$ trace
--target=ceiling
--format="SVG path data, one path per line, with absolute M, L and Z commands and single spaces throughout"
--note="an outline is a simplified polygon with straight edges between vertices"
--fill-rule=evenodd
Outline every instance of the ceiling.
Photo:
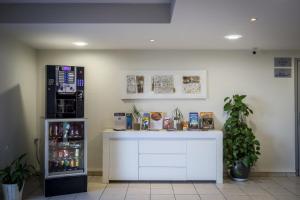
M 168 3 L 173 0 L 0 0 L 0 3 Z
M 0 24 L 0 31 L 11 35 L 37 49 L 138 49 L 250 49 L 254 48 L 263 49 L 281 49 L 300 50 L 300 28 L 299 24 L 300 18 L 300 0 L 176 0 L 171 23 L 123 23 L 65 24 Z M 106 0 L 64 0 L 64 2 L 82 3 L 84 2 L 95 3 L 138 3 L 166 3 L 171 1 L 159 0 L 146 0 L 142 1 L 134 0 L 114 0 L 110 1 Z M 234 41 L 230 41 L 223 38 L 228 34 L 241 34 L 244 38 Z M 72 43 L 75 41 L 84 41 L 90 44 L 84 47 L 75 47 Z M 13 0 L 15 2 L 42 2 L 39 0 Z M 259 20 L 255 22 L 250 22 L 250 17 L 255 17 Z M 42 0 L 46 3 L 59 1 Z M 12 0 L 6 1 L 0 0 L 0 2 L 12 2 Z M 152 38 L 156 42 L 149 42 Z

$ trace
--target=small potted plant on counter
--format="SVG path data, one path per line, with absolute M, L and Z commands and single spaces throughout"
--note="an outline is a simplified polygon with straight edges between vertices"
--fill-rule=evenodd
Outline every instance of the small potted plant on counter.
M 133 129 L 135 130 L 139 130 L 141 129 L 141 125 L 142 115 L 135 105 L 133 105 L 132 109 L 132 113 L 134 120 L 133 125 Z
M 248 179 L 251 167 L 256 163 L 260 154 L 260 143 L 256 138 L 251 128 L 249 128 L 245 119 L 254 112 L 243 102 L 247 95 L 233 95 L 233 98 L 227 97 L 224 100 L 225 104 L 224 106 L 224 110 L 229 116 L 224 125 L 224 159 L 230 176 L 235 180 L 240 181 L 244 181 Z
M 2 184 L 2 188 L 5 200 L 20 200 L 22 199 L 22 195 L 25 182 L 26 179 L 33 174 L 34 170 L 33 166 L 32 165 L 28 165 L 24 159 L 26 155 L 27 154 L 22 154 L 19 158 L 15 160 L 8 166 L 3 169 L 0 170 L 0 180 Z
M 178 130 L 183 130 L 183 115 L 179 108 L 178 107 L 174 109 L 172 113 L 174 122 L 174 128 L 176 128 Z

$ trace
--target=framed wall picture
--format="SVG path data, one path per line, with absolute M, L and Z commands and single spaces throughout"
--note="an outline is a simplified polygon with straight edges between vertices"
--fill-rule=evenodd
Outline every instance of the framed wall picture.
M 198 70 L 196 71 L 123 71 L 121 74 L 121 83 L 122 99 L 126 100 L 127 99 L 203 99 L 207 98 L 207 70 Z

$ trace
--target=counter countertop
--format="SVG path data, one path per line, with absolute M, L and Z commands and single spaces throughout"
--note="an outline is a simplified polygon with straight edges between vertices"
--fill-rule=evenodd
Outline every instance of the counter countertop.
M 142 130 L 138 131 L 134 130 L 116 131 L 112 129 L 107 129 L 103 131 L 103 137 L 116 138 L 151 138 L 155 137 L 164 138 L 164 137 L 171 138 L 187 138 L 185 137 L 192 138 L 210 138 L 223 137 L 223 132 L 220 130 L 211 130 L 205 131 L 201 130 L 185 131 L 169 131 L 165 130 L 155 131 Z

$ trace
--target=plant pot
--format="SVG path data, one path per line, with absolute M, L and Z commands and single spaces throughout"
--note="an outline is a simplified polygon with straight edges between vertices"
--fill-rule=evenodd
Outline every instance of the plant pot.
M 234 166 L 231 168 L 229 172 L 232 179 L 236 181 L 247 181 L 249 176 L 250 170 L 250 168 L 244 165 L 241 161 L 236 161 L 238 162 L 235 162 Z
M 2 184 L 2 188 L 4 196 L 4 200 L 22 200 L 22 196 L 24 185 L 21 190 L 22 191 L 19 191 L 18 186 L 17 184 Z
M 134 123 L 133 125 L 133 129 L 136 130 L 140 130 L 141 128 L 141 124 L 139 123 Z

